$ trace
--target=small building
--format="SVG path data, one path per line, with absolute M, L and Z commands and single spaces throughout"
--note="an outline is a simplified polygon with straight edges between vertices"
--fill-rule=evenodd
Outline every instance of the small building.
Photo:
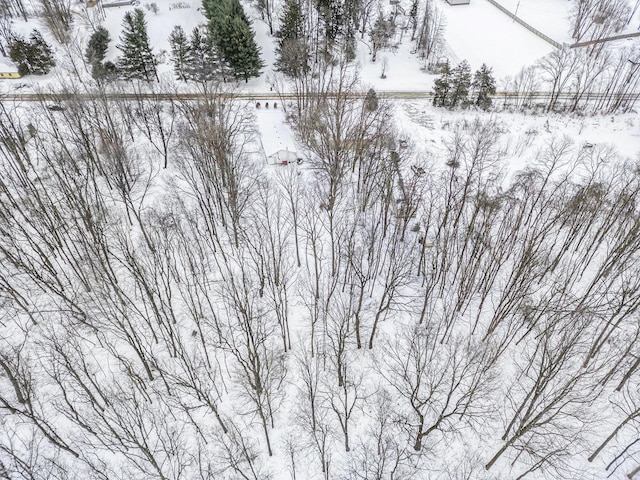
M 272 165 L 287 165 L 292 163 L 296 163 L 300 158 L 297 154 L 298 153 L 287 150 L 280 150 L 267 157 L 268 163 Z
M 470 4 L 470 0 L 447 0 L 447 2 L 451 5 L 465 5 Z
M 16 72 L 0 72 L 0 79 L 17 79 L 21 78 L 21 77 L 20 73 Z
M 125 6 L 136 6 L 140 4 L 139 0 L 117 0 L 112 2 L 104 3 L 103 1 L 102 6 L 104 8 L 109 8 Z
M 283 109 L 270 109 L 263 108 L 255 110 L 257 124 L 259 133 L 260 152 L 264 161 L 269 165 L 286 165 L 297 162 L 299 157 L 298 148 L 294 135 L 288 123 Z

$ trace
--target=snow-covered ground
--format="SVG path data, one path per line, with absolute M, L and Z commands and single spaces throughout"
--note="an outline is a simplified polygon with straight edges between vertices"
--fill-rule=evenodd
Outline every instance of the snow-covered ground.
M 441 7 L 447 19 L 446 41 L 455 63 L 467 59 L 473 71 L 477 69 L 484 63 L 493 68 L 494 75 L 498 78 L 515 75 L 524 67 L 532 64 L 541 57 L 551 52 L 554 47 L 523 27 L 485 0 L 475 0 L 468 5 L 458 6 L 450 6 L 445 3 Z
M 567 1 L 549 0 L 496 0 L 503 6 L 527 23 L 552 39 L 560 43 L 573 43 L 569 30 L 569 19 L 571 3 Z M 481 3 L 487 3 L 486 0 L 481 0 Z
M 622 157 L 637 158 L 640 151 L 640 121 L 636 114 L 608 116 L 596 115 L 592 116 L 540 115 L 530 115 L 519 113 L 502 112 L 498 114 L 478 111 L 474 112 L 467 112 L 464 116 L 457 112 L 432 107 L 429 100 L 419 101 L 397 101 L 396 117 L 405 134 L 427 148 L 430 145 L 436 149 L 440 148 L 442 140 L 450 136 L 457 123 L 472 121 L 476 118 L 486 121 L 491 120 L 496 121 L 502 128 L 505 145 L 512 156 L 514 169 L 525 166 L 527 158 L 518 156 L 519 149 L 525 144 L 529 155 L 551 138 L 566 134 L 575 144 L 584 146 L 609 145 L 616 149 Z
M 551 51 L 552 47 L 510 19 L 485 0 L 476 0 L 465 6 L 450 6 L 445 1 L 437 3 L 446 20 L 445 36 L 447 43 L 447 52 L 454 64 L 466 58 L 474 70 L 484 63 L 492 67 L 497 78 L 516 74 L 521 68 L 530 64 Z M 357 58 L 362 70 L 361 79 L 380 90 L 422 91 L 431 89 L 434 77 L 421 70 L 421 61 L 412 50 L 414 45 L 410 41 L 410 29 L 406 28 L 407 18 L 400 15 L 398 30 L 393 42 L 394 47 L 380 52 L 376 62 L 371 62 L 368 34 L 363 38 L 358 34 L 358 49 Z M 157 15 L 146 7 L 151 2 L 143 2 L 139 5 L 146 13 L 150 43 L 161 62 L 158 69 L 160 75 L 172 76 L 172 67 L 169 56 L 168 37 L 174 26 L 179 24 L 188 34 L 194 27 L 207 23 L 201 9 L 201 2 L 197 0 L 178 2 L 174 0 L 155 0 L 158 10 Z M 269 91 L 275 45 L 268 28 L 253 8 L 247 6 L 266 67 L 262 75 L 240 86 L 243 90 L 258 92 Z M 121 6 L 104 9 L 104 26 L 110 31 L 112 39 L 106 59 L 114 60 L 119 54 L 117 48 L 124 15 L 136 6 Z M 82 50 L 92 30 L 91 25 L 100 23 L 102 17 L 95 7 L 88 9 L 78 8 L 75 35 Z M 542 0 L 556 7 L 551 14 L 553 29 L 542 31 L 561 41 L 560 32 L 568 30 L 567 21 L 562 22 L 564 3 Z M 48 39 L 46 29 L 39 21 L 14 19 L 13 27 L 16 32 L 26 36 L 34 28 L 39 28 Z M 52 74 L 36 79 L 25 79 L 27 83 L 36 82 L 41 85 L 55 85 L 58 81 L 56 74 Z M 73 71 L 60 61 L 57 73 L 66 79 Z M 380 78 L 383 61 L 388 63 L 386 78 Z M 12 84 L 0 83 L 0 91 L 12 89 Z M 410 2 L 403 2 L 406 12 L 410 7 Z M 63 50 L 57 47 L 59 57 L 63 56 Z M 0 59 L 3 63 L 11 63 L 8 59 Z M 175 8 L 177 4 L 189 8 Z M 542 13 L 551 11 L 536 9 Z
M 256 120 L 260 136 L 260 140 L 266 161 L 269 156 L 273 155 L 282 150 L 296 153 L 299 149 L 294 139 L 294 135 L 290 127 L 286 122 L 284 112 L 281 107 L 273 109 L 273 101 L 257 101 L 261 103 L 261 108 L 256 108 Z M 265 106 L 271 104 L 269 108 Z

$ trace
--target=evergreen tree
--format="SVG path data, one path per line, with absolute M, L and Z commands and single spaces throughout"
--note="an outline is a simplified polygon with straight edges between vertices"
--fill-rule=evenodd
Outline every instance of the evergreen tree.
M 95 63 L 99 63 L 103 62 L 107 52 L 109 43 L 111 39 L 108 30 L 101 26 L 91 35 L 85 53 L 86 62 L 91 65 Z
M 114 62 L 110 61 L 106 61 L 99 66 L 99 72 L 95 73 L 91 72 L 97 80 L 113 80 L 117 78 L 118 74 L 118 67 Z
M 169 42 L 171 49 L 171 55 L 174 66 L 174 72 L 179 80 L 187 81 L 187 66 L 190 56 L 190 46 L 182 26 L 176 25 L 171 33 L 169 37 Z
M 492 104 L 492 100 L 490 96 L 496 94 L 496 83 L 494 78 L 492 75 L 492 69 L 483 64 L 479 70 L 475 72 L 472 85 L 477 95 L 475 104 L 483 110 L 487 110 Z
M 309 68 L 309 59 L 310 57 L 305 36 L 304 21 L 300 4 L 300 0 L 287 0 L 285 4 L 283 15 L 280 20 L 281 25 L 280 29 L 276 32 L 277 44 L 275 52 L 276 56 L 275 66 L 277 70 L 291 77 L 297 78 L 308 72 Z
M 351 62 L 356 59 L 357 49 L 357 43 L 355 35 L 353 32 L 349 32 L 345 35 L 344 46 L 344 57 L 347 62 Z
M 115 77 L 115 73 L 114 69 L 115 65 L 111 62 L 106 62 L 110 65 L 102 64 L 106 55 L 110 38 L 109 32 L 103 27 L 99 27 L 92 35 L 88 43 L 85 53 L 85 57 L 87 62 L 91 67 L 92 76 L 95 80 L 99 81 L 109 77 Z
M 328 41 L 328 45 L 331 45 L 338 37 L 342 33 L 344 24 L 344 4 L 339 0 L 317 0 L 316 6 L 324 24 L 325 37 Z
M 157 77 L 155 61 L 149 43 L 149 38 L 147 32 L 147 26 L 143 10 L 136 8 L 133 13 L 129 12 L 126 13 L 123 20 L 123 32 L 120 38 L 121 44 L 116 47 L 122 52 L 122 56 L 118 59 L 118 69 L 122 77 L 126 79 L 142 79 L 151 80 Z
M 223 22 L 225 17 L 241 17 L 244 22 L 249 23 L 249 21 L 241 5 L 238 0 L 203 0 L 204 13 L 208 20 L 210 29 L 214 34 L 221 30 L 218 24 Z M 217 42 L 218 38 L 213 38 Z
M 394 34 L 395 28 L 392 18 L 386 19 L 380 11 L 370 33 L 370 38 L 372 45 L 372 61 L 375 62 L 377 53 L 380 49 L 387 48 L 391 39 Z
M 364 105 L 366 110 L 372 112 L 378 109 L 379 103 L 376 91 L 372 88 L 370 88 L 367 93 L 364 100 Z
M 234 76 L 234 71 L 219 53 L 218 48 L 210 34 L 204 36 L 204 42 L 203 61 L 207 72 L 210 72 L 205 76 L 205 80 L 222 79 L 225 83 L 228 78 Z
M 209 33 L 215 44 L 222 59 L 230 68 L 234 76 L 248 80 L 249 77 L 258 76 L 263 66 L 260 56 L 260 52 L 255 40 L 255 35 L 245 14 L 238 0 L 204 0 L 205 13 L 209 20 Z
M 189 40 L 186 63 L 185 65 L 186 75 L 188 79 L 198 81 L 206 81 L 207 72 L 204 61 L 206 45 L 205 38 L 199 27 L 195 27 L 192 32 Z
M 48 73 L 55 65 L 55 61 L 53 57 L 53 52 L 50 46 L 46 42 L 38 30 L 33 30 L 30 35 L 31 56 L 30 60 L 31 66 L 31 73 L 37 75 L 43 75 Z
M 29 42 L 20 37 L 16 36 L 9 41 L 9 56 L 12 61 L 17 64 L 19 74 L 23 76 L 30 74 L 28 59 L 29 51 L 30 47 Z
M 11 41 L 9 47 L 10 58 L 18 65 L 18 72 L 23 76 L 31 74 L 38 75 L 43 75 L 48 73 L 55 66 L 55 62 L 52 49 L 45 41 L 38 30 L 33 30 L 30 35 L 29 42 L 20 37 L 14 37 Z
M 203 35 L 199 27 L 195 27 L 190 38 L 188 48 L 188 54 L 186 62 L 186 76 L 190 79 L 199 82 L 207 82 L 221 77 L 225 80 L 230 73 L 224 62 L 220 57 L 217 48 L 210 35 Z
M 234 17 L 225 19 L 225 29 L 226 35 L 218 44 L 219 50 L 223 58 L 229 65 L 234 76 L 238 78 L 242 78 L 247 82 L 248 78 L 258 76 L 263 66 L 262 62 L 259 56 L 259 51 L 254 39 L 254 33 L 246 22 L 243 21 L 241 17 Z
M 451 89 L 451 70 L 447 61 L 443 68 L 441 76 L 435 80 L 434 85 L 434 94 L 433 105 L 439 107 L 448 106 L 449 102 L 449 93 Z
M 470 67 L 467 61 L 463 60 L 452 72 L 451 88 L 449 96 L 448 107 L 453 108 L 459 105 L 465 108 L 468 104 L 468 97 L 471 84 L 471 72 Z

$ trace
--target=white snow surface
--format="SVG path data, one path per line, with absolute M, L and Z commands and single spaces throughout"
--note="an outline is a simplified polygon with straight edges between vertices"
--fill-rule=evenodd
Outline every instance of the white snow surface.
M 265 159 L 281 150 L 287 150 L 293 153 L 298 152 L 298 147 L 294 139 L 294 135 L 290 127 L 286 122 L 284 112 L 281 105 L 274 109 L 272 101 L 263 100 L 257 99 L 256 103 L 261 103 L 261 107 L 256 109 L 256 120 L 260 136 L 260 140 L 262 147 Z M 269 108 L 265 107 L 269 103 Z
M 445 15 L 447 22 L 445 34 L 446 42 L 453 56 L 453 64 L 466 59 L 470 64 L 472 71 L 476 70 L 484 63 L 493 68 L 494 75 L 498 78 L 516 75 L 523 66 L 531 65 L 537 60 L 552 51 L 554 47 L 514 21 L 487 1 L 483 0 L 472 0 L 469 5 L 451 6 L 446 4 L 439 6 Z

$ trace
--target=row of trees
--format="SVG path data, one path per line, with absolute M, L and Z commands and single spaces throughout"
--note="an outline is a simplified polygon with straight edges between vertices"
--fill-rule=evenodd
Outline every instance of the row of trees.
M 619 48 L 600 48 L 603 44 L 598 44 L 598 48 L 567 48 L 556 50 L 541 59 L 534 65 L 523 69 L 517 76 L 504 79 L 503 90 L 515 93 L 514 97 L 505 101 L 505 106 L 521 109 L 532 108 L 541 108 L 547 111 L 562 111 L 592 113 L 601 113 L 630 112 L 634 110 L 640 95 L 640 69 L 636 60 L 640 57 L 640 48 L 636 45 Z M 540 104 L 532 93 L 547 90 L 550 94 L 547 102 Z
M 252 109 L 209 82 L 201 84 L 203 98 L 183 102 L 112 99 L 99 89 L 91 101 L 65 96 L 63 112 L 31 104 L 28 111 L 0 106 L 1 209 L 0 214 L 0 325 L 0 461 L 8 478 L 185 479 L 348 478 L 415 478 L 427 471 L 445 478 L 515 478 L 536 472 L 546 478 L 580 478 L 630 472 L 637 467 L 639 284 L 640 274 L 637 200 L 640 184 L 636 162 L 623 160 L 605 146 L 583 149 L 561 136 L 521 152 L 527 166 L 506 176 L 509 158 L 500 136 L 506 127 L 493 121 L 460 121 L 439 151 L 430 156 L 398 137 L 390 105 L 372 94 L 363 100 L 351 68 L 326 64 L 327 74 L 314 79 L 313 94 L 287 107 L 305 152 L 303 165 L 267 171 L 258 152 Z M 135 91 L 157 87 L 143 83 Z
M 440 59 L 442 51 L 445 22 L 441 13 L 433 0 L 427 0 L 421 5 L 417 0 L 413 2 L 409 15 L 400 14 L 397 8 L 391 13 L 385 12 L 371 0 L 359 1 L 350 0 L 318 2 L 306 2 L 299 0 L 286 0 L 280 20 L 280 25 L 275 34 L 277 43 L 275 64 L 278 70 L 287 76 L 300 81 L 310 73 L 310 59 L 315 66 L 321 57 L 325 61 L 331 58 L 349 62 L 355 58 L 357 40 L 362 42 L 368 32 L 369 47 L 371 59 L 375 63 L 379 51 L 392 46 L 397 31 L 403 31 L 400 24 L 402 22 L 411 27 L 411 41 L 415 43 L 415 50 L 424 61 L 426 68 L 432 68 Z
M 640 96 L 640 61 L 640 49 L 636 46 L 620 48 L 565 48 L 553 51 L 532 66 L 524 68 L 517 76 L 504 78 L 502 85 L 503 90 L 513 95 L 504 98 L 503 108 L 529 109 L 534 108 L 550 111 L 561 111 L 595 113 L 601 112 L 612 113 L 633 111 Z M 439 78 L 434 81 L 434 105 L 447 108 L 465 107 L 474 104 L 484 110 L 492 106 L 492 96 L 496 91 L 496 82 L 491 73 L 491 69 L 484 65 L 472 75 L 468 63 L 464 61 L 452 69 L 446 63 Z M 541 104 L 537 92 L 549 92 L 548 100 Z
M 233 75 L 232 69 L 221 57 L 211 35 L 207 32 L 203 33 L 200 27 L 195 27 L 188 39 L 182 27 L 176 26 L 169 37 L 175 74 L 178 79 L 185 81 L 208 82 L 216 80 L 225 81 Z
M 216 80 L 224 81 L 232 77 L 246 79 L 259 75 L 262 65 L 252 32 L 238 2 L 234 3 L 216 3 L 209 6 L 207 12 L 219 21 L 210 21 L 209 27 L 204 31 L 196 26 L 188 39 L 181 26 L 176 26 L 170 34 L 169 41 L 175 74 L 179 80 L 205 82 Z M 158 80 L 156 62 L 149 39 L 144 11 L 138 8 L 126 13 L 123 20 L 123 30 L 117 47 L 122 53 L 116 62 L 104 61 L 110 40 L 109 32 L 103 27 L 98 27 L 91 36 L 85 51 L 85 59 L 91 70 L 93 78 L 99 81 L 108 81 L 116 78 L 131 79 Z M 223 6 L 230 11 L 215 10 Z M 229 20 L 236 11 L 241 13 Z
M 447 62 L 443 67 L 441 76 L 434 83 L 434 93 L 433 106 L 453 108 L 460 107 L 465 108 L 472 104 L 484 110 L 488 109 L 492 105 L 492 100 L 491 96 L 496 93 L 496 83 L 492 73 L 492 69 L 483 64 L 480 69 L 476 71 L 472 78 L 470 67 L 466 60 L 459 64 L 452 70 Z

